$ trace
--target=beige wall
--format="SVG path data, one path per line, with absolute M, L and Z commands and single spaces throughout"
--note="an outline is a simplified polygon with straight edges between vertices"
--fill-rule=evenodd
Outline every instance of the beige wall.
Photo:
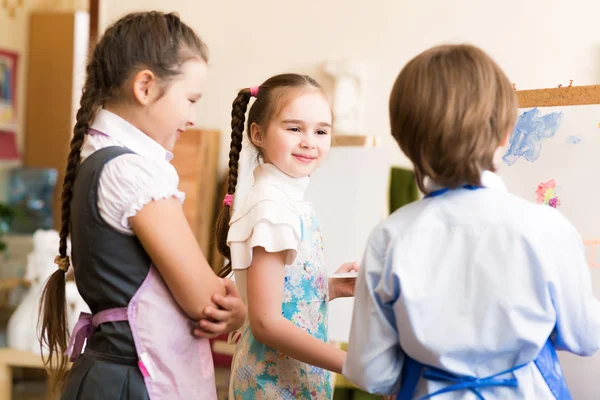
M 495 58 L 519 89 L 555 87 L 559 84 L 568 85 L 570 78 L 577 85 L 600 84 L 600 32 L 597 21 L 600 10 L 600 2 L 591 0 L 508 0 L 498 1 L 476 0 L 305 0 L 301 1 L 281 0 L 168 0 L 103 0 L 101 28 L 127 11 L 149 9 L 174 10 L 202 36 L 211 48 L 211 77 L 205 97 L 199 104 L 199 122 L 202 126 L 218 128 L 228 134 L 231 102 L 239 88 L 258 84 L 270 75 L 286 71 L 314 72 L 322 62 L 332 57 L 346 57 L 365 63 L 368 71 L 366 102 L 367 134 L 385 136 L 391 148 L 387 113 L 387 100 L 392 83 L 399 70 L 411 57 L 428 47 L 439 43 L 465 41 L 481 46 Z M 320 181 L 315 173 L 310 189 L 317 199 L 315 205 L 322 219 L 327 250 L 330 271 L 350 254 L 359 258 L 370 230 L 377 221 L 377 211 L 386 189 L 382 176 L 389 164 L 401 162 L 401 157 L 388 157 L 383 149 L 377 149 L 378 153 L 353 149 L 337 149 L 330 168 L 322 167 L 329 179 Z M 330 332 L 335 339 L 347 340 L 352 301 L 341 303 L 331 304 Z M 329 182 L 338 184 L 346 190 L 340 206 L 314 192 L 329 187 Z M 590 398 L 583 394 L 585 383 L 576 379 L 570 382 L 575 398 Z M 354 196 L 359 207 L 347 208 L 343 199 Z M 360 173 L 365 181 L 370 173 L 379 184 L 360 184 Z M 354 177 L 347 166 L 355 164 L 365 165 Z M 226 154 L 229 142 L 225 136 L 222 155 Z M 226 166 L 226 158 L 221 156 L 221 166 Z
M 410 58 L 427 47 L 441 42 L 467 41 L 483 47 L 496 58 L 519 89 L 549 87 L 568 83 L 571 78 L 576 85 L 600 83 L 600 31 L 597 26 L 600 3 L 589 0 L 572 0 L 568 3 L 560 0 L 507 0 L 494 2 L 477 0 L 429 0 L 417 1 L 395 0 L 304 0 L 300 2 L 287 0 L 228 0 L 220 1 L 194 0 L 102 0 L 100 29 L 128 11 L 155 9 L 178 12 L 183 20 L 195 28 L 211 49 L 211 77 L 205 97 L 199 104 L 199 124 L 206 127 L 216 127 L 228 134 L 231 103 L 238 89 L 259 83 L 273 74 L 285 71 L 314 72 L 322 62 L 331 57 L 348 57 L 365 63 L 368 71 L 366 98 L 367 134 L 388 136 L 387 100 L 395 75 Z M 229 143 L 224 143 L 222 155 L 226 155 Z M 226 165 L 225 157 L 221 157 L 221 167 Z

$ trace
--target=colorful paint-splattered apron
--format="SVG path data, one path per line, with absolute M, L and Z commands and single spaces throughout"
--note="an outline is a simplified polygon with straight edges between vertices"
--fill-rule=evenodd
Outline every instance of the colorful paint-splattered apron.
M 332 377 L 330 372 L 293 359 L 261 343 L 253 335 L 247 322 L 241 329 L 241 334 L 233 361 L 230 392 L 230 399 L 241 400 L 267 399 L 271 400 L 288 399 L 312 399 L 327 400 L 332 398 Z M 327 342 L 327 320 L 328 292 L 327 275 L 320 226 L 309 203 L 305 203 L 306 209 L 301 216 L 301 228 L 302 236 L 296 259 L 292 265 L 286 266 L 284 290 L 282 306 L 282 315 L 299 327 L 322 341 Z

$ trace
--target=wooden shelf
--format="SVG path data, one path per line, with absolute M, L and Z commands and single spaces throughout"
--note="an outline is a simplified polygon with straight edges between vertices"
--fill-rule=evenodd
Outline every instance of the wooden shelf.
M 0 351 L 0 400 L 9 400 L 12 398 L 13 384 L 13 368 L 27 368 L 41 370 L 45 370 L 41 355 L 29 352 L 8 348 L 2 348 Z M 50 389 L 48 387 L 46 395 L 46 399 L 55 399 L 58 397 L 51 393 Z
M 339 147 L 378 147 L 381 143 L 381 138 L 377 136 L 356 135 L 352 135 L 334 134 L 332 140 L 332 146 Z
M 0 279 L 0 290 L 11 290 L 16 288 L 20 286 L 27 288 L 30 286 L 30 282 L 26 280 L 23 278 L 10 278 L 8 279 Z
M 0 348 L 0 365 L 23 368 L 44 369 L 44 366 L 41 355 L 29 352 L 14 349 L 10 348 Z

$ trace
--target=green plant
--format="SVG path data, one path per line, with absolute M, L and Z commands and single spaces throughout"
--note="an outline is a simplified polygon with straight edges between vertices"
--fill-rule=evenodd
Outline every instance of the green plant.
M 5 204 L 0 202 L 0 252 L 3 252 L 6 248 L 6 243 L 1 238 L 9 231 L 16 214 L 15 210 L 9 206 Z

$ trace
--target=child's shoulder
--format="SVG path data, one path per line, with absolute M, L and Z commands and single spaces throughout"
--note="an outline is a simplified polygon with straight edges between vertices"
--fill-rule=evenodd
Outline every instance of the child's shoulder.
M 504 199 L 500 202 L 501 206 L 499 210 L 509 225 L 514 225 L 523 229 L 528 228 L 542 235 L 551 234 L 555 236 L 562 236 L 566 238 L 579 235 L 575 227 L 564 215 L 560 210 L 545 204 L 539 204 L 510 193 L 504 193 Z
M 573 224 L 558 210 L 543 204 L 538 204 L 507 192 L 492 190 L 486 191 L 482 190 L 455 202 L 450 197 L 441 202 L 423 200 L 414 202 L 402 207 L 391 214 L 376 227 L 371 237 L 374 243 L 388 243 L 398 237 L 418 231 L 434 233 L 439 229 L 462 225 L 470 225 L 478 228 L 501 229 L 517 236 L 542 239 L 548 243 L 562 243 L 579 240 L 580 236 Z
M 278 215 L 282 217 L 297 218 L 299 213 L 295 202 L 284 191 L 273 185 L 265 183 L 256 183 L 249 191 L 240 202 L 231 218 L 231 223 L 235 222 L 252 212 L 255 219 L 262 219 L 266 214 L 273 216 Z
M 107 162 L 102 168 L 100 175 L 100 185 L 106 190 L 111 189 L 126 192 L 139 197 L 153 196 L 157 193 L 167 192 L 165 193 L 179 192 L 177 189 L 179 185 L 179 177 L 174 167 L 169 163 L 165 161 L 161 162 L 133 153 L 127 153 L 119 156 Z
M 167 179 L 174 179 L 178 181 L 178 175 L 174 166 L 166 161 L 160 161 L 145 157 L 135 153 L 126 153 L 118 156 L 107 162 L 102 171 L 103 174 L 107 173 L 125 181 L 138 180 L 142 177 L 147 178 L 143 181 L 161 181 Z
M 246 243 L 251 236 L 253 245 L 260 243 L 264 244 L 266 248 L 272 249 L 278 245 L 285 243 L 286 248 L 298 248 L 298 238 L 301 238 L 301 228 L 300 215 L 290 202 L 289 197 L 276 187 L 259 183 L 254 185 L 235 209 L 229 223 L 230 227 L 228 234 L 227 241 L 230 245 L 234 243 Z M 238 254 L 235 261 L 237 265 L 245 256 Z M 249 262 L 245 261 L 239 265 L 249 266 Z M 242 254 L 248 254 L 247 247 Z
M 290 196 L 276 186 L 268 183 L 255 183 L 242 200 L 243 207 L 250 208 L 259 203 L 266 201 L 277 203 L 284 206 L 293 207 L 293 202 Z

